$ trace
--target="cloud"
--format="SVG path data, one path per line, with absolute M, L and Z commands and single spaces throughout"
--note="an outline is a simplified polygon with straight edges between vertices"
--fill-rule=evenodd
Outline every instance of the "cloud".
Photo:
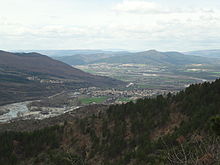
M 12 38 L 17 37 L 30 37 L 49 38 L 63 38 L 67 37 L 72 38 L 81 38 L 92 37 L 96 36 L 97 37 L 101 35 L 101 30 L 97 29 L 98 27 L 96 29 L 92 27 L 88 27 L 73 25 L 62 25 L 56 24 L 58 25 L 53 24 L 43 25 L 30 25 L 2 20 L 0 18 L 0 35 L 3 36 Z
M 123 1 L 123 2 L 118 4 L 113 8 L 115 11 L 124 12 L 141 13 L 155 13 L 162 12 L 165 10 L 162 10 L 161 6 L 160 6 L 157 4 L 153 2 L 137 1 Z
M 113 9 L 118 12 L 118 16 L 122 21 L 122 23 L 118 23 L 117 28 L 117 34 L 121 37 L 133 38 L 143 40 L 147 39 L 150 40 L 156 40 L 160 41 L 169 38 L 170 40 L 189 41 L 199 41 L 199 39 L 203 40 L 211 38 L 220 39 L 220 36 L 217 29 L 220 28 L 220 12 L 212 8 L 202 8 L 200 7 L 190 8 L 174 6 L 168 5 L 167 7 L 165 4 L 146 1 L 130 0 L 125 0 L 117 4 Z
M 118 12 L 136 13 L 139 14 L 163 14 L 182 13 L 196 13 L 200 12 L 209 13 L 215 12 L 211 9 L 206 9 L 200 8 L 202 9 L 194 8 L 173 8 L 153 2 L 133 0 L 125 0 L 113 7 L 113 11 L 114 10 Z
M 59 14 L 52 16 L 45 13 L 45 17 L 36 17 L 40 21 L 35 21 L 30 13 L 30 18 L 23 19 L 21 16 L 16 19 L 12 16 L 4 14 L 0 17 L 0 46 L 3 48 L 34 48 L 32 49 L 41 48 L 47 49 L 60 48 L 105 48 L 142 49 L 163 48 L 174 48 L 191 49 L 190 46 L 194 46 L 197 44 L 217 45 L 220 41 L 220 35 L 219 31 L 220 27 L 220 12 L 212 8 L 206 7 L 187 8 L 184 6 L 165 4 L 146 1 L 130 0 L 125 0 L 120 3 L 114 4 L 114 11 L 110 5 L 108 12 L 98 13 L 84 14 L 87 12 L 81 10 L 78 14 L 70 12 L 67 14 L 59 15 Z M 188 46 L 183 47 L 184 44 Z

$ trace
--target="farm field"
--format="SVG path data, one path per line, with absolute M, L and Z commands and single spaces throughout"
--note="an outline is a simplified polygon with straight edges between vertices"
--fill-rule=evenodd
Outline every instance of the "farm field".
M 93 104 L 91 103 L 99 104 L 104 102 L 108 97 L 102 96 L 104 97 L 87 97 L 81 98 L 78 100 L 82 103 L 80 104 Z
M 180 67 L 170 66 L 159 66 L 140 64 L 118 64 L 98 63 L 100 64 L 79 65 L 75 67 L 84 71 L 89 72 L 93 74 L 104 76 L 108 76 L 116 79 L 124 81 L 128 83 L 134 83 L 133 87 L 143 89 L 161 89 L 179 90 L 183 89 L 191 84 L 196 83 L 202 83 L 202 82 L 215 80 L 215 79 L 220 77 L 220 67 L 216 65 L 217 66 L 209 65 L 185 65 Z

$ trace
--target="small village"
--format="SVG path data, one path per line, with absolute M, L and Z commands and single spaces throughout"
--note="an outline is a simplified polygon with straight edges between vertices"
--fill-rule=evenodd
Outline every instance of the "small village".
M 112 88 L 107 89 L 103 89 L 95 87 L 91 87 L 87 88 L 81 88 L 77 90 L 74 93 L 75 97 L 82 95 L 84 95 L 88 97 L 106 97 L 109 99 L 106 99 L 105 103 L 119 104 L 128 102 L 129 100 L 132 101 L 136 100 L 140 98 L 149 97 L 153 97 L 159 95 L 165 95 L 170 92 L 171 93 L 175 93 L 176 91 L 163 90 L 159 89 L 142 89 L 138 88 L 130 89 L 116 89 Z
M 37 119 L 41 120 L 43 119 L 61 115 L 65 113 L 73 111 L 81 107 L 84 107 L 90 105 L 100 104 L 105 105 L 118 104 L 122 104 L 131 101 L 135 102 L 136 99 L 147 97 L 153 97 L 159 95 L 164 95 L 169 92 L 174 93 L 175 91 L 162 90 L 142 89 L 134 88 L 132 89 L 128 88 L 124 89 L 120 89 L 108 88 L 109 89 L 94 87 L 84 88 L 76 89 L 72 91 L 64 91 L 60 93 L 53 95 L 41 100 L 36 100 L 24 102 L 20 102 L 6 105 L 0 107 L 2 113 L 0 115 L 0 122 L 10 122 L 16 120 L 22 120 Z M 59 106 L 56 105 L 59 104 Z

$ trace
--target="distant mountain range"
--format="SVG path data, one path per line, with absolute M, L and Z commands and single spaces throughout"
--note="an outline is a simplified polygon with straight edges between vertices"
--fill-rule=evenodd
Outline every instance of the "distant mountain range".
M 66 56 L 83 55 L 100 54 L 106 54 L 104 55 L 110 54 L 127 53 L 128 53 L 128 51 L 122 50 L 93 50 L 81 49 L 83 50 L 77 49 L 79 50 L 15 50 L 11 52 L 17 52 L 22 53 L 22 52 L 26 53 L 35 52 L 46 55 L 52 57 L 61 57 Z
M 104 62 L 109 63 L 123 63 L 150 64 L 157 64 L 166 65 L 164 64 L 180 65 L 196 63 L 214 63 L 219 59 L 212 60 L 207 58 L 220 58 L 220 49 L 214 50 L 206 50 L 186 52 L 181 53 L 179 52 L 161 52 L 154 50 L 145 51 L 141 52 L 130 52 L 122 50 L 31 50 L 17 51 L 20 52 L 36 52 L 47 55 L 55 59 L 63 62 L 70 65 L 84 65 L 94 63 L 100 63 Z M 189 54 L 191 56 L 185 56 Z
M 118 63 L 125 64 L 129 63 L 140 64 L 164 65 L 177 65 L 198 64 L 211 64 L 220 61 L 215 59 L 197 56 L 190 55 L 186 55 L 182 53 L 176 52 L 161 52 L 154 50 L 149 50 L 149 51 L 130 53 L 132 52 L 118 52 L 106 53 L 86 54 L 82 54 L 70 56 L 56 57 L 54 58 L 56 59 L 66 63 L 70 65 L 82 65 L 96 63 Z
M 203 57 L 212 58 L 220 58 L 220 49 L 216 49 L 214 50 L 204 50 L 196 51 L 184 52 L 184 54 L 190 55 L 194 55 Z
M 121 50 L 25 50 L 21 51 L 13 51 L 21 53 L 24 52 L 26 53 L 35 52 L 43 54 L 51 57 L 55 59 L 63 62 L 70 65 L 82 65 L 90 63 L 94 61 L 110 57 L 122 55 L 127 55 L 131 54 L 130 52 Z
M 125 52 L 114 52 L 110 53 L 103 53 L 87 54 L 78 54 L 70 56 L 54 57 L 53 58 L 60 61 L 64 62 L 70 65 L 83 65 L 96 62 L 97 61 L 106 59 L 120 56 L 124 55 L 125 56 L 130 55 L 133 53 Z
M 96 63 L 120 63 L 124 64 L 126 63 L 143 64 L 162 65 L 177 65 L 196 64 L 201 64 L 214 63 L 217 61 L 215 60 L 197 56 L 187 56 L 181 53 L 177 52 L 161 52 L 154 50 L 150 50 L 148 51 L 140 52 L 136 53 L 132 53 L 132 54 L 128 56 L 124 55 L 120 56 L 116 56 L 103 59 L 96 61 L 93 62 Z
M 62 62 L 53 59 L 44 55 L 36 53 L 13 53 L 2 51 L 0 51 L 0 93 L 1 97 L 0 100 L 0 104 L 10 101 L 18 100 L 22 100 L 36 98 L 40 96 L 47 96 L 62 90 L 69 89 L 73 89 L 78 87 L 97 86 L 101 87 L 108 86 L 116 86 L 124 83 L 123 82 L 113 79 L 106 77 L 97 76 L 86 73 L 78 69 L 72 67 Z

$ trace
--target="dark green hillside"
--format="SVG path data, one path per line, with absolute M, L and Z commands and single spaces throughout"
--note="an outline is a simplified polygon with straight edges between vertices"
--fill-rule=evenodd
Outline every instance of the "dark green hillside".
M 1 133 L 0 138 L 0 164 L 9 164 L 14 162 L 18 164 L 58 164 L 63 161 L 66 164 L 74 164 L 109 165 L 154 165 L 156 164 L 161 165 L 168 164 L 177 165 L 181 164 L 190 165 L 219 165 L 220 159 L 219 157 L 220 151 L 219 127 L 220 123 L 220 79 L 212 83 L 207 82 L 202 84 L 192 85 L 184 91 L 179 92 L 177 95 L 158 96 L 152 99 L 140 99 L 135 103 L 131 102 L 121 105 L 113 105 L 105 112 L 89 117 L 74 120 L 67 122 L 61 127 L 46 128 L 49 131 L 41 130 L 29 133 Z

